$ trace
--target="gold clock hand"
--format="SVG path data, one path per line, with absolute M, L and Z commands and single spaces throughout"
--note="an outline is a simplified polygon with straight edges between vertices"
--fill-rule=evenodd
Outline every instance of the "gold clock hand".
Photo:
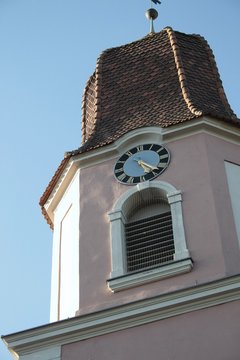
M 158 167 L 152 165 L 145 162 L 146 161 L 141 160 L 137 160 L 138 164 L 142 167 L 145 173 L 148 173 L 154 170 L 158 170 Z

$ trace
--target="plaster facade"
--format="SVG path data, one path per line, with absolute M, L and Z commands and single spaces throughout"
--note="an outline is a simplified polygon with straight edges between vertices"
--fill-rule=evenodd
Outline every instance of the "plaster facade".
M 160 356 L 170 360 L 192 358 L 199 360 L 206 356 L 219 360 L 235 360 L 239 350 L 237 335 L 239 331 L 238 319 L 240 308 L 240 252 L 235 224 L 236 218 L 235 210 L 232 206 L 233 192 L 226 169 L 226 162 L 238 167 L 239 161 L 239 143 L 234 139 L 203 131 L 165 140 L 159 139 L 171 152 L 171 162 L 168 168 L 156 181 L 163 184 L 168 184 L 181 192 L 183 217 L 186 244 L 193 262 L 193 267 L 190 272 L 151 282 L 114 293 L 109 288 L 107 282 L 112 271 L 111 256 L 111 239 L 109 213 L 117 202 L 131 187 L 118 183 L 113 174 L 113 168 L 116 160 L 133 142 L 144 143 L 143 139 L 131 137 L 119 144 L 119 154 L 110 152 L 111 156 L 97 153 L 88 160 L 82 160 L 68 167 L 71 175 L 66 186 L 66 178 L 61 180 L 65 188 L 58 187 L 53 196 L 53 205 L 49 205 L 54 215 L 54 237 L 52 291 L 52 321 L 57 321 L 41 327 L 10 335 L 4 338 L 12 352 L 14 359 L 71 360 L 88 357 L 92 359 L 106 359 L 113 357 L 118 360 L 130 357 L 153 360 Z M 69 279 L 69 283 L 61 281 L 61 271 L 65 271 L 65 279 Z M 101 157 L 96 162 L 96 154 Z M 62 245 L 65 249 L 61 255 Z M 157 141 L 154 137 L 151 142 Z M 71 279 L 71 270 L 74 275 Z
M 81 197 L 80 214 L 80 292 L 79 315 L 128 302 L 165 293 L 238 273 L 240 269 L 240 255 L 225 171 L 224 160 L 237 162 L 239 153 L 238 146 L 208 134 L 203 133 L 163 144 L 171 151 L 171 162 L 168 168 L 157 180 L 168 182 L 182 191 L 183 203 L 183 216 L 187 245 L 194 264 L 193 269 L 190 273 L 130 289 L 114 294 L 108 289 L 106 282 L 111 272 L 111 244 L 109 220 L 107 214 L 113 207 L 119 196 L 128 190 L 128 186 L 118 183 L 113 176 L 114 159 L 92 167 L 82 169 L 80 175 L 80 191 Z
M 141 326 L 104 335 L 85 340 L 75 343 L 66 345 L 62 347 L 62 360 L 77 360 L 86 358 L 86 354 L 88 354 L 88 359 L 95 360 L 108 360 L 112 359 L 119 360 L 127 359 L 150 360 L 162 359 L 173 360 L 177 359 L 182 360 L 188 359 L 201 360 L 207 357 L 207 359 L 228 360 L 237 360 L 240 352 L 239 334 L 240 332 L 240 323 L 235 321 L 239 316 L 240 310 L 240 302 L 233 302 L 211 308 L 192 312 Z

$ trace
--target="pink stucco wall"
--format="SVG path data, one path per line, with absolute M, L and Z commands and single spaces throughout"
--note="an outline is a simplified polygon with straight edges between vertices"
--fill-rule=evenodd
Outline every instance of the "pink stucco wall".
M 218 360 L 238 360 L 240 357 L 240 344 L 239 340 L 240 328 L 240 323 L 238 320 L 240 312 L 240 302 L 232 302 L 226 304 L 205 309 L 170 318 L 145 325 L 104 335 L 63 346 L 62 349 L 62 360 L 77 360 L 81 359 L 102 360 L 127 360 L 131 359 L 144 360 L 155 360 L 159 359 L 170 360 L 184 360 L 188 359 L 201 360 L 205 359 Z
M 135 300 L 160 294 L 206 282 L 229 275 L 237 274 L 240 270 L 240 254 L 233 219 L 224 166 L 224 160 L 229 160 L 237 163 L 239 159 L 239 148 L 235 145 L 206 134 L 200 134 L 165 144 L 171 152 L 171 162 L 167 170 L 157 179 L 168 182 L 183 192 L 183 213 L 187 244 L 194 263 L 194 268 L 190 273 L 159 281 L 146 285 L 119 292 L 114 294 L 108 289 L 106 281 L 109 277 L 111 270 L 111 248 L 109 220 L 107 215 L 120 195 L 130 188 L 115 181 L 113 173 L 113 167 L 116 160 L 109 161 L 91 168 L 82 169 L 80 175 L 80 296 L 79 315 Z

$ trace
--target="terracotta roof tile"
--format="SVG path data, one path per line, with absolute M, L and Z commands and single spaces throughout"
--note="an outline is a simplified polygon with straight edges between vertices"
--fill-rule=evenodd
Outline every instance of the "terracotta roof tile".
M 78 149 L 70 153 L 72 155 L 91 150 L 95 148 L 109 144 L 128 132 L 139 127 L 155 125 L 165 127 L 206 115 L 210 115 L 223 120 L 238 123 L 237 119 L 230 107 L 226 98 L 215 62 L 213 54 L 206 41 L 200 35 L 188 35 L 174 31 L 169 27 L 156 34 L 148 36 L 138 41 L 103 52 L 97 62 L 96 71 L 90 79 L 86 87 L 83 98 L 83 116 L 82 120 L 83 130 L 82 141 L 83 145 Z
M 126 133 L 137 128 L 148 126 L 155 126 L 166 127 L 194 119 L 204 115 L 209 115 L 221 120 L 239 125 L 239 121 L 231 109 L 224 92 L 213 54 L 205 39 L 198 35 L 188 35 L 174 31 L 168 27 L 159 32 L 132 43 L 104 51 L 98 59 L 95 72 L 89 79 L 84 91 L 82 106 L 82 145 L 79 149 L 66 153 L 66 157 L 55 174 L 40 201 L 41 206 L 46 201 L 57 181 L 68 158 L 75 155 L 112 143 Z

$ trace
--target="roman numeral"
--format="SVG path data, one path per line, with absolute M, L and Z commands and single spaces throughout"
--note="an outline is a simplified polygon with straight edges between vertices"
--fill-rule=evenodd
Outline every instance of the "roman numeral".
M 167 157 L 170 155 L 167 154 L 163 155 L 161 155 L 161 159 L 169 158 Z
M 115 174 L 118 174 L 123 172 L 123 168 L 118 168 L 120 169 L 115 169 Z
M 161 148 L 158 149 L 157 152 L 159 154 L 162 152 L 166 152 L 166 150 L 165 149 L 161 147 Z
M 130 176 L 127 181 L 127 183 L 133 183 L 134 179 L 135 178 Z
M 124 181 L 125 177 L 126 179 L 126 175 L 127 174 L 123 173 L 122 174 L 118 176 L 118 178 L 120 181 Z
M 132 156 L 134 154 L 130 151 L 127 151 L 126 154 L 128 157 Z
M 158 167 L 163 168 L 167 166 L 167 162 L 162 162 L 164 163 L 159 162 Z

